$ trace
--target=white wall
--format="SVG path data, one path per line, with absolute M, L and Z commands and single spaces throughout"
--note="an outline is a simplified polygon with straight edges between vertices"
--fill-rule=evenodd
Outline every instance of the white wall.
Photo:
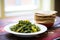
M 39 7 L 38 8 L 42 9 L 42 10 L 54 10 L 54 0 L 41 0 L 41 4 L 38 2 L 38 5 Z M 29 11 L 13 11 L 12 9 L 11 11 L 10 10 L 7 10 L 8 12 L 6 12 L 6 10 L 5 10 L 5 15 L 8 17 L 8 16 L 23 16 L 23 15 L 26 16 L 26 15 L 32 15 L 33 13 L 32 13 L 32 10 Z M 30 9 L 33 9 L 33 8 L 30 8 Z M 9 8 L 7 7 L 7 9 Z M 14 9 L 15 10 L 16 8 Z M 21 8 L 20 9 L 21 10 Z M 27 9 L 29 9 L 27 8 Z M 30 7 L 30 6 L 29 6 Z M 11 8 L 10 8 L 11 9 Z M 10 12 L 9 11 L 10 11 Z
M 33 10 L 27 10 L 25 11 L 17 11 L 9 12 L 5 12 L 6 17 L 11 16 L 32 16 L 34 14 Z

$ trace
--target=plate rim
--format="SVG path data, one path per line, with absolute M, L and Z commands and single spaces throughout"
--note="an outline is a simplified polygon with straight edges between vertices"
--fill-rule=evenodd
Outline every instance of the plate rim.
M 11 23 L 13 24 L 9 24 L 4 27 L 4 30 L 7 32 L 18 35 L 35 35 L 43 33 L 46 31 L 47 31 L 47 27 L 45 25 L 39 24 L 35 24 L 35 25 L 39 26 L 43 26 L 38 28 L 44 28 L 39 31 L 34 33 L 18 33 L 10 30 L 9 27 L 12 27 L 10 26 L 14 25 L 18 23 Z M 44 30 L 44 31 L 43 32 L 43 30 Z

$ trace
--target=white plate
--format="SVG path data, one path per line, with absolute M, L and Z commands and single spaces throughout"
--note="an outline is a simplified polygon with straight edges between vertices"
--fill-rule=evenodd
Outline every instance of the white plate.
M 10 24 L 5 26 L 4 29 L 6 31 L 10 33 L 14 34 L 18 36 L 26 37 L 30 37 L 36 35 L 43 33 L 46 31 L 47 31 L 47 27 L 43 25 L 39 24 L 34 24 L 37 25 L 40 29 L 40 31 L 33 33 L 18 33 L 10 30 L 10 27 L 16 24 L 15 22 L 14 24 Z

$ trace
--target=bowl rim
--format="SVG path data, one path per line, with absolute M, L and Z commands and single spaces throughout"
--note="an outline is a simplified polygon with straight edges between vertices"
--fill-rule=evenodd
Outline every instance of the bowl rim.
M 46 31 L 47 31 L 47 27 L 45 25 L 39 24 L 34 24 L 37 25 L 40 29 L 40 31 L 32 33 L 20 33 L 12 31 L 10 29 L 11 26 L 16 24 L 18 23 L 14 23 L 12 24 L 6 25 L 4 28 L 5 31 L 13 34 L 20 35 L 35 35 L 43 33 Z M 41 26 L 42 26 L 42 27 L 41 28 Z

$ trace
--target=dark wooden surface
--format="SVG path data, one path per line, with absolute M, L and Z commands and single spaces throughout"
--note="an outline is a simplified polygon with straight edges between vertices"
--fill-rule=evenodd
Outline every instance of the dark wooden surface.
M 48 29 L 47 31 L 41 34 L 37 35 L 33 37 L 19 37 L 15 35 L 5 32 L 4 29 L 3 29 L 6 24 L 8 24 L 8 22 L 7 21 L 11 19 L 12 21 L 13 19 L 14 18 L 6 19 L 2 19 L 4 20 L 0 19 L 0 40 L 52 40 L 58 37 L 60 37 L 60 27 L 57 25 L 60 25 L 60 17 L 56 17 L 57 21 L 56 19 L 56 22 L 55 22 L 53 27 L 49 28 Z M 14 19 L 16 19 L 15 17 Z M 10 20 L 9 22 L 11 22 Z

